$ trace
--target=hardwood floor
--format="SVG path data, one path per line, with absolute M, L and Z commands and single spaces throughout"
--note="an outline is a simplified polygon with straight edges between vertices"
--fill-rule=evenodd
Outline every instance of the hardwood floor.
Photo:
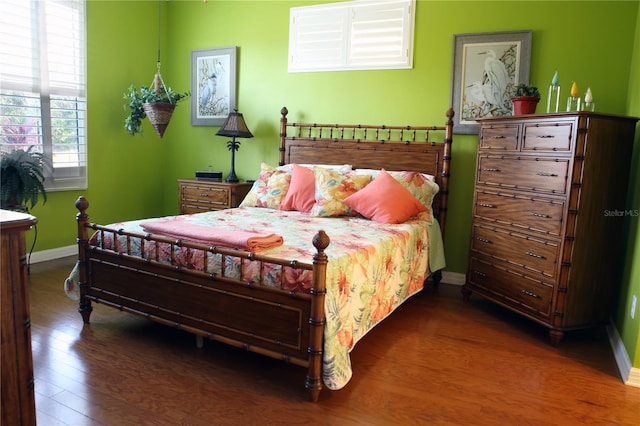
M 640 389 L 622 384 L 604 329 L 568 333 L 560 347 L 549 346 L 546 330 L 475 296 L 465 305 L 457 287 L 443 285 L 439 294 L 427 291 L 413 297 L 361 341 L 352 352 L 353 378 L 342 391 L 322 390 L 318 404 L 308 402 L 304 387 L 305 369 L 206 340 L 203 349 L 196 349 L 195 337 L 95 303 L 90 326 L 84 327 L 75 302 L 66 298 L 61 285 L 71 269 L 74 259 L 32 265 L 30 279 L 31 315 L 37 417 L 39 426 L 70 425 L 507 425 L 638 425 L 640 417 Z

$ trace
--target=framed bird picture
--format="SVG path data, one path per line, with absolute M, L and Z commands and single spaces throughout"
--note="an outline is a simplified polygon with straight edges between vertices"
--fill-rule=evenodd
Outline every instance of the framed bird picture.
M 194 50 L 191 54 L 191 126 L 219 126 L 223 124 L 230 112 L 234 110 L 236 103 L 236 46 L 201 50 Z
M 469 134 L 477 133 L 478 129 L 477 119 L 482 118 L 508 116 L 512 115 L 511 93 L 514 86 L 521 83 L 528 84 L 531 52 L 532 30 L 523 31 L 467 34 L 454 35 L 453 50 L 453 71 L 451 87 L 451 103 L 455 112 L 454 133 Z

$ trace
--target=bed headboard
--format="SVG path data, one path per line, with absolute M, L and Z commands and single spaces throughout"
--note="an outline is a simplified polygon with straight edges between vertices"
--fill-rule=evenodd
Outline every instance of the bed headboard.
M 280 146 L 280 165 L 293 163 L 314 164 L 350 164 L 355 168 L 381 169 L 401 171 L 405 170 L 416 171 L 433 175 L 440 188 L 439 193 L 433 203 L 433 209 L 444 235 L 448 196 L 449 173 L 453 132 L 453 109 L 449 108 L 446 113 L 447 120 L 443 126 L 402 126 L 343 124 L 289 123 L 287 119 L 288 110 L 284 106 L 281 111 Z

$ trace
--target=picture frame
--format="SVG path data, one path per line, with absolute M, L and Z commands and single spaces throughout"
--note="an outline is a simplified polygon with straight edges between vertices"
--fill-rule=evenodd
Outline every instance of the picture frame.
M 236 46 L 198 50 L 191 51 L 191 126 L 222 126 L 229 113 L 235 109 L 236 105 Z
M 451 104 L 455 110 L 454 123 L 454 133 L 473 134 L 479 132 L 476 119 L 512 115 L 511 91 L 515 85 L 523 83 L 528 85 L 531 53 L 532 30 L 521 31 L 463 34 L 454 35 L 453 46 L 453 69 L 451 87 Z

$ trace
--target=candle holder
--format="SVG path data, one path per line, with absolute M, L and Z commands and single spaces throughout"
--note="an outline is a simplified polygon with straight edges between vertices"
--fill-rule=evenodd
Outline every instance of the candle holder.
M 560 87 L 560 85 L 551 84 L 549 87 L 548 97 L 547 101 L 546 110 L 547 113 L 554 112 L 559 112 Z
M 593 101 L 593 95 L 591 90 L 589 86 L 585 94 L 583 106 L 582 104 L 582 110 L 587 111 L 591 111 L 591 112 L 595 111 L 595 104 Z
M 580 97 L 578 95 L 577 97 L 569 96 L 567 100 L 567 111 L 580 111 L 582 107 L 582 101 Z
M 592 112 L 595 111 L 595 103 L 593 102 L 588 102 L 584 101 L 582 105 L 582 110 L 584 111 L 588 111 Z

